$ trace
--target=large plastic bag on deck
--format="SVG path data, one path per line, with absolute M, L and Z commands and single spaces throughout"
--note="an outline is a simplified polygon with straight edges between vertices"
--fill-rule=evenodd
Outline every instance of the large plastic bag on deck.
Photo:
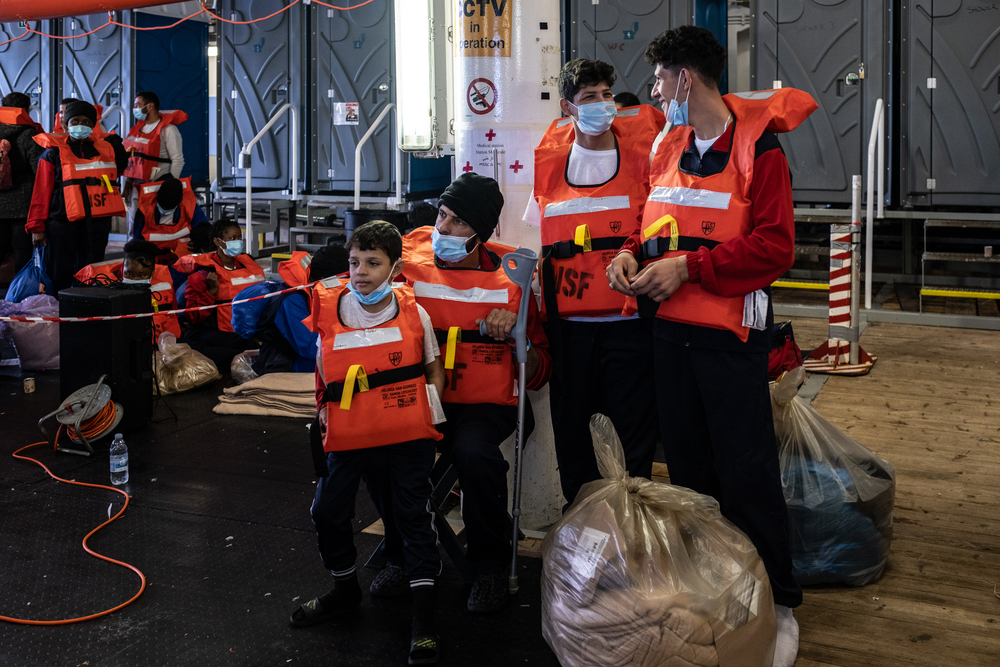
M 237 384 L 242 384 L 255 379 L 259 377 L 252 367 L 253 361 L 259 354 L 260 350 L 255 349 L 253 350 L 247 350 L 235 355 L 231 363 L 231 376 Z
M 160 393 L 167 394 L 184 392 L 218 380 L 221 376 L 214 362 L 204 355 L 192 349 L 189 345 L 177 342 L 175 336 L 169 332 L 162 332 L 158 341 L 158 350 L 154 355 L 156 375 Z
M 877 580 L 884 571 L 892 539 L 892 514 L 895 488 L 893 467 L 824 419 L 811 404 L 796 395 L 805 374 L 805 368 L 798 367 L 771 386 L 772 408 L 780 462 L 782 486 L 788 510 L 794 576 L 803 585 L 838 583 L 860 586 Z
M 542 545 L 542 633 L 563 666 L 772 667 L 776 631 L 774 604 L 766 569 L 749 539 L 720 514 L 716 500 L 685 488 L 627 476 L 623 450 L 609 418 L 596 414 L 591 421 L 591 433 L 602 479 L 585 485 L 565 515 L 547 534 Z
M 19 358 L 21 367 L 25 370 L 52 370 L 60 368 L 59 322 L 5 322 L 9 331 Z M 0 300 L 0 316 L 37 317 L 59 317 L 58 301 L 54 296 L 38 294 L 24 299 L 18 304 Z

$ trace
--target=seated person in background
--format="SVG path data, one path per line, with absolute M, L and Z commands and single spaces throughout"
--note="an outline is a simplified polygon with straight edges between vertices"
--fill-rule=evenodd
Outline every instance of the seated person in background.
M 190 324 L 183 334 L 180 340 L 211 359 L 221 371 L 229 368 L 234 356 L 251 347 L 251 343 L 235 333 L 232 327 L 232 308 L 229 304 L 238 292 L 253 283 L 264 281 L 264 272 L 250 256 L 245 254 L 241 227 L 232 219 L 221 219 L 212 225 L 211 238 L 216 251 L 210 254 L 184 256 L 172 265 L 177 271 L 191 274 L 185 285 L 185 306 L 189 308 L 214 305 L 218 308 L 186 313 L 187 320 Z
M 168 173 L 161 181 L 139 185 L 138 208 L 134 219 L 132 236 L 136 239 L 144 239 L 153 243 L 163 250 L 169 250 L 171 254 L 164 254 L 157 260 L 161 263 L 172 264 L 178 257 L 191 254 L 194 250 L 190 234 L 193 227 L 202 224 L 208 224 L 207 218 L 198 203 L 191 184 L 191 178 L 176 179 Z
M 125 260 L 111 260 L 87 265 L 75 274 L 75 279 L 86 285 L 106 285 L 112 283 L 134 285 L 138 288 L 149 288 L 152 294 L 153 314 L 153 339 L 155 344 L 162 332 L 168 331 L 178 338 L 182 335 L 176 314 L 158 314 L 159 311 L 168 311 L 176 308 L 176 299 L 168 269 L 165 265 L 156 264 L 156 258 L 160 250 L 154 244 L 141 240 L 131 240 L 124 246 Z
M 640 99 L 634 94 L 630 92 L 623 92 L 618 94 L 614 95 L 613 100 L 617 109 L 620 109 L 628 107 L 639 106 L 641 103 Z
M 314 372 L 318 334 L 309 330 L 302 322 L 309 316 L 310 290 L 299 290 L 264 300 L 265 306 L 260 310 L 255 338 L 260 342 L 259 352 L 251 359 L 251 368 L 257 376 L 275 372 Z M 342 245 L 330 245 L 320 248 L 311 258 L 306 252 L 296 251 L 292 258 L 281 263 L 279 273 L 283 279 L 279 284 L 279 289 L 304 285 L 322 280 L 349 271 L 348 252 Z

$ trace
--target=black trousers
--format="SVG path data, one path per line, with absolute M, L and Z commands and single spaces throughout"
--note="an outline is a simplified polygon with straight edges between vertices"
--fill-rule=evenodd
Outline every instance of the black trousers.
M 9 253 L 13 254 L 15 263 L 14 270 L 15 274 L 23 268 L 32 257 L 32 244 L 31 237 L 25 230 L 26 219 L 0 219 L 0 264 L 4 261 Z
M 112 218 L 96 218 L 87 223 L 84 219 L 72 222 L 61 220 L 48 220 L 46 224 L 46 242 L 48 246 L 48 274 L 52 280 L 55 293 L 72 286 L 74 274 L 86 265 L 104 260 L 112 222 Z
M 790 607 L 801 605 L 803 591 L 793 577 L 788 534 L 787 511 L 782 491 L 767 376 L 768 357 L 766 353 L 734 352 L 688 346 L 659 339 L 655 340 L 654 357 L 657 399 L 665 456 L 672 484 L 684 486 L 719 500 L 721 513 L 749 537 L 761 557 L 769 575 L 775 603 Z
M 462 510 L 467 546 L 466 558 L 475 574 L 486 574 L 499 571 L 510 564 L 513 553 L 512 540 L 513 527 L 509 513 L 507 474 L 509 466 L 499 447 L 516 429 L 517 407 L 492 404 L 466 404 L 444 403 L 447 422 L 438 426 L 444 436 L 438 445 L 443 457 L 448 457 L 455 466 L 463 496 Z M 400 535 L 387 522 L 382 555 L 400 566 Z M 534 428 L 531 406 L 528 402 L 525 407 L 525 441 Z
M 347 572 L 355 567 L 357 552 L 353 539 L 354 529 L 355 503 L 360 481 L 363 477 L 373 502 L 381 510 L 383 499 L 391 497 L 392 518 L 402 539 L 402 551 L 411 581 L 436 577 L 440 573 L 441 565 L 437 549 L 437 535 L 429 505 L 431 486 L 429 477 L 435 454 L 435 442 L 430 440 L 416 440 L 382 447 L 327 453 L 329 476 L 319 479 L 311 511 L 312 518 L 316 527 L 320 553 L 325 567 L 333 572 Z
M 550 405 L 555 446 L 563 495 L 569 505 L 584 484 L 600 478 L 589 429 L 590 416 L 598 412 L 610 418 L 622 442 L 628 471 L 634 477 L 650 477 L 658 433 L 654 384 L 650 357 L 653 344 L 651 322 L 635 319 L 615 322 L 580 322 L 561 320 L 548 326 L 559 326 L 562 342 L 560 367 L 555 368 L 550 383 Z

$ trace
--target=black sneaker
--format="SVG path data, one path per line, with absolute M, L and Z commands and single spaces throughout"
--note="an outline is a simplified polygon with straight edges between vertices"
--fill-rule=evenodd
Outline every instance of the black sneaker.
M 507 569 L 478 576 L 473 586 L 468 599 L 467 607 L 470 612 L 486 614 L 497 612 L 505 606 L 509 597 L 509 590 Z
M 370 586 L 370 593 L 375 596 L 386 598 L 397 597 L 409 591 L 409 579 L 404 569 L 391 563 L 387 563 L 375 576 Z

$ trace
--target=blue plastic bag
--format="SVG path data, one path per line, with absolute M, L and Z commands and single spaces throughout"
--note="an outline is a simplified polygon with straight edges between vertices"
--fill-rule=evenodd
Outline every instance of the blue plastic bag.
M 44 268 L 45 264 L 45 246 L 34 248 L 33 259 L 21 269 L 9 286 L 5 300 L 17 303 L 28 297 L 44 293 L 53 296 L 53 284 L 51 279 L 47 274 Z M 40 289 L 41 284 L 44 288 Z
M 234 331 L 244 339 L 251 339 L 258 331 L 258 323 L 262 312 L 268 303 L 270 299 L 258 299 L 250 302 L 234 304 L 232 308 L 232 316 L 231 323 Z M 288 288 L 284 283 L 277 281 L 264 281 L 252 284 L 239 292 L 233 300 L 233 302 L 272 293 Z

